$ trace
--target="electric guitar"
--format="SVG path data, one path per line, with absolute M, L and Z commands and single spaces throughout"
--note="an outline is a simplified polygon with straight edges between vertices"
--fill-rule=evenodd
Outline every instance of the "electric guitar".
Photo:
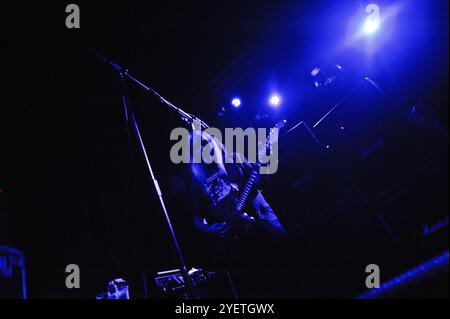
M 255 218 L 244 212 L 244 208 L 250 194 L 256 182 L 260 172 L 261 162 L 260 160 L 264 153 L 268 152 L 272 153 L 272 145 L 278 141 L 279 131 L 285 124 L 287 120 L 282 120 L 276 124 L 274 128 L 271 129 L 264 145 L 258 147 L 258 154 L 256 162 L 251 171 L 248 179 L 239 196 L 235 196 L 230 209 L 225 214 L 225 220 L 231 229 L 227 237 L 232 236 L 236 237 L 248 232 L 252 225 L 255 224 Z

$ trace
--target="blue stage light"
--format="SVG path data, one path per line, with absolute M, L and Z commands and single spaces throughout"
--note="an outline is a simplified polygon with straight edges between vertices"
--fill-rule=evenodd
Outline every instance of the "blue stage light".
M 232 105 L 236 108 L 238 108 L 241 104 L 241 100 L 238 98 L 233 98 L 231 102 Z
M 377 21 L 370 19 L 366 19 L 364 26 L 364 31 L 369 34 L 371 34 L 375 32 L 379 29 L 380 25 L 379 21 Z
M 269 99 L 269 104 L 273 107 L 278 107 L 281 103 L 281 97 L 277 94 L 272 94 Z
M 364 30 L 367 34 L 371 34 L 375 32 L 379 29 L 380 25 L 380 7 L 376 4 L 370 4 L 366 6 L 365 11 L 368 15 L 366 17 L 364 25 Z

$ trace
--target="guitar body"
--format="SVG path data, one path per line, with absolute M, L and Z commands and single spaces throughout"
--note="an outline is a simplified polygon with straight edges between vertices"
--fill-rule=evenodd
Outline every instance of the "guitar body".
M 213 215 L 214 217 L 214 221 L 219 223 L 224 222 L 227 224 L 230 229 L 226 237 L 233 237 L 238 236 L 249 231 L 250 226 L 255 223 L 255 219 L 243 211 L 238 211 L 236 208 L 238 204 L 240 195 L 238 190 L 233 190 L 227 197 L 223 204 L 219 210 L 214 211 Z

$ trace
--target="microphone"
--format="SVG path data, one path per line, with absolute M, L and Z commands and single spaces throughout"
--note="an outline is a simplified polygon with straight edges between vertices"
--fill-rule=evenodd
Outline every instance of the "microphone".
M 120 66 L 99 53 L 99 52 L 96 51 L 92 49 L 89 51 L 95 55 L 108 64 L 114 68 L 117 72 L 122 73 L 126 73 L 129 71 L 126 69 L 124 69 Z

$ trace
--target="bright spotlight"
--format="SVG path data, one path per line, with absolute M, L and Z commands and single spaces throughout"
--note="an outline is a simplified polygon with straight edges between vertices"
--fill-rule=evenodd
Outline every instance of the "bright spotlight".
M 280 105 L 281 101 L 281 97 L 279 95 L 275 94 L 274 94 L 270 96 L 269 100 L 269 104 L 274 107 L 278 107 Z
M 364 31 L 369 34 L 376 32 L 379 28 L 380 24 L 379 25 L 379 21 L 375 21 L 370 19 L 367 19 L 365 22 L 364 27 Z
M 241 100 L 238 98 L 234 98 L 233 100 L 232 98 L 231 104 L 236 108 L 240 106 L 241 104 Z
M 380 7 L 376 4 L 370 4 L 366 6 L 365 11 L 367 15 L 365 20 L 364 27 L 364 31 L 369 34 L 373 33 L 379 29 L 380 25 Z

